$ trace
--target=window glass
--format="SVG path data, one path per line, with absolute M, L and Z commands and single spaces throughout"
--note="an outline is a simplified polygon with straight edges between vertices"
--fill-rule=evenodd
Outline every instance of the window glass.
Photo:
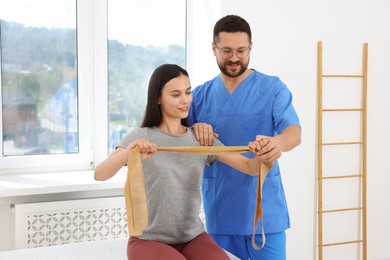
M 0 0 L 0 39 L 2 126 L 2 134 L 3 156 L 29 155 L 40 154 L 70 154 L 79 152 L 78 92 L 77 63 L 76 0 L 34 0 L 14 0 L 10 1 Z
M 186 0 L 147 0 L 143 1 L 133 0 L 108 0 L 108 84 L 108 88 L 109 142 L 109 153 L 115 148 L 122 137 L 140 124 L 145 110 L 147 90 L 149 78 L 153 70 L 158 66 L 164 63 L 174 63 L 184 67 L 186 62 Z

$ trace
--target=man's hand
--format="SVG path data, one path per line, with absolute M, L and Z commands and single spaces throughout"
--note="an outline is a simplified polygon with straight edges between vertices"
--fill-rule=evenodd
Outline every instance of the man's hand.
M 208 146 L 212 145 L 213 141 L 213 137 L 218 138 L 219 135 L 217 133 L 213 133 L 213 129 L 211 125 L 204 123 L 197 123 L 193 125 L 192 128 L 194 131 L 196 139 L 199 140 L 201 145 Z
M 256 140 L 249 143 L 249 146 L 254 154 L 262 161 L 265 162 L 272 162 L 280 158 L 282 154 L 282 150 L 278 140 L 276 138 L 267 136 L 257 135 Z

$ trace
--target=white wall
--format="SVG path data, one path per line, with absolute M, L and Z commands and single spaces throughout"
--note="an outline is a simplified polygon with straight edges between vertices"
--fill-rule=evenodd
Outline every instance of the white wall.
M 188 0 L 188 17 L 187 30 L 188 34 L 187 45 L 187 69 L 190 75 L 192 87 L 194 88 L 215 76 L 219 73 L 219 69 L 215 62 L 215 58 L 212 54 L 212 50 L 211 46 L 213 31 L 213 27 L 215 23 L 221 16 L 221 0 L 215 0 L 211 1 L 207 0 Z
M 387 113 L 390 109 L 390 38 L 390 0 L 357 0 L 353 1 L 341 0 L 318 1 L 308 0 L 289 1 L 285 0 L 259 1 L 242 0 L 239 2 L 230 0 L 218 1 L 196 1 L 192 0 L 192 9 L 189 40 L 190 59 L 188 65 L 193 87 L 215 76 L 219 71 L 211 51 L 212 27 L 221 14 L 237 14 L 243 16 L 251 24 L 254 44 L 251 59 L 251 67 L 268 74 L 278 75 L 294 93 L 294 104 L 299 114 L 303 130 L 302 144 L 292 152 L 285 153 L 280 161 L 290 212 L 292 227 L 288 232 L 288 259 L 312 260 L 316 258 L 316 202 L 316 152 L 317 88 L 316 81 L 317 41 L 323 41 L 324 50 L 327 54 L 324 69 L 335 70 L 334 73 L 343 73 L 345 69 L 354 73 L 360 73 L 360 58 L 363 41 L 369 43 L 368 122 L 368 260 L 390 259 L 390 226 L 387 222 L 390 218 L 390 206 L 386 199 L 390 197 L 390 189 L 386 188 L 390 180 L 389 170 L 385 166 L 389 153 L 385 149 L 390 146 L 390 118 Z M 5 211 L 9 212 L 8 203 L 4 202 L 0 207 L 2 218 Z M 222 10 L 218 7 L 222 1 Z
M 290 210 L 292 227 L 288 232 L 288 259 L 299 259 L 308 260 L 316 258 L 317 244 L 316 224 L 317 220 L 316 206 L 317 202 L 316 162 L 317 146 L 316 140 L 317 136 L 317 82 L 317 42 L 322 40 L 324 51 L 324 73 L 361 74 L 362 44 L 367 41 L 369 45 L 368 98 L 368 162 L 367 166 L 368 178 L 367 182 L 368 194 L 368 259 L 390 259 L 390 226 L 387 222 L 390 218 L 390 208 L 389 204 L 390 190 L 387 186 L 390 181 L 390 175 L 386 165 L 389 155 L 387 149 L 390 145 L 390 117 L 388 113 L 390 109 L 390 19 L 390 1 L 382 0 L 358 0 L 354 1 L 342 0 L 317 1 L 309 0 L 286 1 L 288 0 L 258 1 L 243 0 L 239 2 L 231 0 L 224 0 L 222 4 L 222 15 L 237 14 L 245 18 L 251 25 L 253 36 L 253 47 L 250 66 L 265 73 L 279 76 L 288 86 L 294 94 L 294 104 L 300 117 L 303 131 L 302 144 L 292 152 L 284 154 L 281 160 L 283 178 Z M 208 65 L 210 70 L 216 71 L 215 62 Z M 211 50 L 204 55 L 212 56 Z M 345 256 L 338 259 L 352 259 Z M 211 42 L 211 35 L 207 42 Z M 198 64 L 201 68 L 205 64 Z M 339 200 L 333 196 L 332 200 Z

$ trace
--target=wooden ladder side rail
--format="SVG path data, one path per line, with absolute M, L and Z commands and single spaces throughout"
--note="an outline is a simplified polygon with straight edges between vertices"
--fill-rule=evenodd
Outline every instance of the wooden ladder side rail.
M 367 174 L 366 158 L 367 152 L 367 89 L 368 63 L 368 44 L 364 42 L 363 53 L 363 66 L 362 75 L 323 75 L 322 58 L 322 42 L 319 40 L 317 48 L 317 71 L 318 113 L 318 130 L 317 128 L 318 142 L 317 148 L 318 156 L 318 210 L 318 254 L 319 260 L 323 260 L 323 247 L 328 246 L 340 245 L 354 243 L 362 243 L 363 247 L 363 259 L 367 260 L 367 190 L 366 186 Z M 349 144 L 360 144 L 362 147 L 362 174 L 335 176 L 329 176 L 323 177 L 322 166 L 322 154 L 323 146 L 330 145 L 346 145 Z M 362 114 L 362 141 L 354 142 L 339 142 L 323 143 L 322 138 L 323 112 L 337 112 L 339 111 L 360 111 Z M 323 197 L 323 190 L 322 181 L 327 179 L 350 178 L 353 177 L 362 177 L 362 207 L 330 210 L 324 210 L 322 205 Z M 323 108 L 322 96 L 323 92 L 322 87 L 322 82 L 323 78 L 362 78 L 362 108 L 346 108 L 340 109 L 336 108 L 328 109 Z M 323 244 L 323 213 L 340 212 L 349 210 L 362 210 L 362 239 L 360 240 Z
M 318 178 L 317 182 L 318 188 L 318 194 L 317 196 L 318 202 L 318 254 L 319 260 L 323 260 L 323 233 L 322 235 L 323 227 L 323 220 L 322 216 L 323 210 L 322 200 L 323 202 L 322 193 L 323 195 L 322 188 L 322 149 L 322 120 L 323 122 L 322 113 L 323 108 L 322 99 L 322 76 L 323 78 L 322 69 L 322 43 L 323 42 L 319 41 L 317 47 L 318 51 L 317 52 L 317 95 L 318 111 L 317 134 L 318 138 L 317 153 L 318 159 L 317 157 Z
M 363 206 L 362 215 L 362 221 L 363 229 L 362 233 L 363 251 L 363 259 L 366 260 L 367 258 L 367 159 L 366 161 L 367 155 L 367 95 L 368 73 L 368 43 L 364 43 L 363 50 L 363 68 L 362 75 L 363 73 L 362 85 L 363 91 L 362 96 L 362 103 L 363 107 L 362 116 L 363 114 L 362 123 L 362 129 L 363 127 L 362 135 L 362 139 L 363 143 L 362 148 L 362 175 L 363 173 L 362 182 L 362 208 Z

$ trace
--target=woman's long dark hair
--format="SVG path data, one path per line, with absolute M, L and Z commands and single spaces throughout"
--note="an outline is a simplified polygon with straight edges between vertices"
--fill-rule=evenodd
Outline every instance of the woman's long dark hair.
M 156 68 L 152 74 L 149 82 L 147 102 L 143 121 L 140 127 L 150 127 L 159 126 L 162 121 L 162 113 L 159 105 L 158 100 L 161 95 L 164 85 L 172 79 L 180 76 L 181 75 L 189 76 L 186 70 L 177 65 L 173 64 L 163 64 Z M 181 120 L 182 125 L 189 126 L 188 117 Z

